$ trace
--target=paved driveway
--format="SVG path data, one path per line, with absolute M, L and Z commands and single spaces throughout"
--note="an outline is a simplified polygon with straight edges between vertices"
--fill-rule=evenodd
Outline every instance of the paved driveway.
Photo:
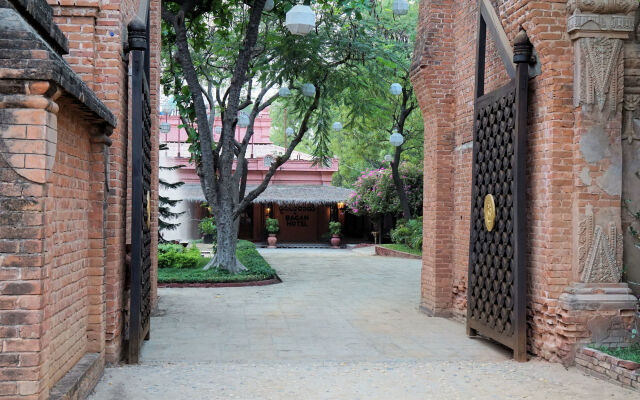
M 504 349 L 486 341 L 466 338 L 463 324 L 443 319 L 428 317 L 418 311 L 420 272 L 420 261 L 371 256 L 370 250 L 287 250 L 262 250 L 263 255 L 277 269 L 283 284 L 262 287 L 206 289 L 160 289 L 159 310 L 152 319 L 151 338 L 143 347 L 141 365 L 108 368 L 91 399 L 358 399 L 495 398 L 631 398 L 637 394 L 563 368 L 559 365 L 535 361 L 524 364 L 513 363 Z

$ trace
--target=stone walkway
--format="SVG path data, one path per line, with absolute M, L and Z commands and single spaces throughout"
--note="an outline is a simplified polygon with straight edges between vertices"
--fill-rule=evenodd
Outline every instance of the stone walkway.
M 630 399 L 637 394 L 581 374 L 574 369 L 566 370 L 560 365 L 536 361 L 520 364 L 510 361 L 508 352 L 493 343 L 465 337 L 464 325 L 448 320 L 428 317 L 418 311 L 420 272 L 420 261 L 371 256 L 370 250 L 260 250 L 277 270 L 284 283 L 265 287 L 202 289 L 161 289 L 159 310 L 152 319 L 151 340 L 143 346 L 141 365 L 108 368 L 91 399 L 396 399 L 460 398 L 599 399 Z

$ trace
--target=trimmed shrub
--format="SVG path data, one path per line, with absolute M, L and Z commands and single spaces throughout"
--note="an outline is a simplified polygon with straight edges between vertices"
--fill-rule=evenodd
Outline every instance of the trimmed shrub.
M 394 244 L 402 244 L 417 250 L 422 248 L 422 217 L 410 220 L 406 223 L 403 221 L 399 221 L 397 227 L 391 231 L 391 238 Z
M 165 252 L 159 252 L 158 259 L 158 268 L 197 268 L 201 258 L 200 252 L 197 246 L 193 245 L 187 249 L 185 249 L 179 245 L 180 249 L 177 248 L 165 249 Z

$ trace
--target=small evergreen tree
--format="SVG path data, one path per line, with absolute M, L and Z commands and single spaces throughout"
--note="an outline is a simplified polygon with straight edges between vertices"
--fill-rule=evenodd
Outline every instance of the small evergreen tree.
M 166 242 L 162 234 L 164 232 L 174 230 L 181 224 L 169 221 L 174 220 L 185 212 L 173 212 L 172 209 L 183 200 L 177 199 L 172 199 L 166 196 L 159 195 L 159 216 L 158 220 L 159 238 L 159 242 Z M 176 189 L 182 186 L 185 182 L 169 182 L 159 177 L 159 185 L 165 189 Z M 160 166 L 158 169 L 172 171 L 183 167 L 183 165 L 171 166 L 173 167 Z M 168 146 L 165 144 L 160 144 L 159 150 L 167 150 Z

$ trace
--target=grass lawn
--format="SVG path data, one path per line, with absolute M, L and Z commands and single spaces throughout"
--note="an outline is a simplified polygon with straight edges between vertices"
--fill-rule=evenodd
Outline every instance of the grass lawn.
M 208 258 L 201 258 L 196 268 L 158 268 L 158 283 L 217 283 L 240 282 L 266 280 L 275 277 L 275 271 L 258 252 L 254 244 L 250 242 L 240 240 L 236 252 L 237 257 L 248 270 L 238 274 L 233 275 L 225 270 L 215 269 L 204 270 L 201 268 L 211 260 Z
M 403 244 L 384 244 L 379 246 L 397 251 L 408 253 L 419 256 L 423 255 L 420 249 L 413 249 Z
M 605 347 L 601 347 L 591 346 L 593 348 L 607 354 L 611 355 L 620 359 L 631 361 L 638 363 L 640 363 L 640 345 L 636 344 L 636 345 L 629 347 L 624 348 L 620 347 L 614 348 L 616 347 L 609 348 Z

